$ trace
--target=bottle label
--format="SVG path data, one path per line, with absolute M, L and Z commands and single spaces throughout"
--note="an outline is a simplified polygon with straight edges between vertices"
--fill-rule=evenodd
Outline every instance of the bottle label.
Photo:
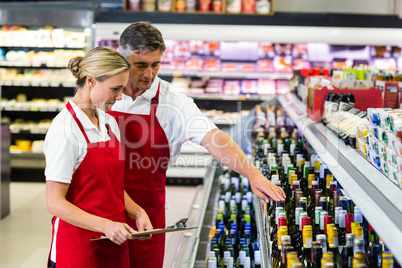
M 303 247 L 306 248 L 311 248 L 312 246 L 312 238 L 303 238 Z
M 338 246 L 338 237 L 334 237 L 334 238 L 331 239 L 330 237 L 329 242 L 329 247 L 332 248 L 337 248 Z

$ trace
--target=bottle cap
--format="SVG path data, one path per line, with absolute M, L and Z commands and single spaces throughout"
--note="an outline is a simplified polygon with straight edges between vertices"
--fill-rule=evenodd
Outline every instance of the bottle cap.
M 331 174 L 327 174 L 326 179 L 326 188 L 329 189 L 330 188 L 330 184 L 332 180 L 333 182 L 333 175 Z
M 254 262 L 256 265 L 260 265 L 261 263 L 261 257 L 260 250 L 259 252 L 258 250 L 254 252 Z M 234 267 L 232 266 L 227 266 L 230 267 Z
M 280 226 L 278 229 L 277 237 L 278 239 L 278 248 L 282 247 L 281 246 L 281 237 L 285 235 L 288 235 L 288 231 L 287 226 Z
M 355 234 L 351 233 L 347 233 L 346 236 L 346 247 L 353 247 L 354 242 L 355 238 Z
M 320 227 L 321 228 L 319 229 L 324 231 L 325 229 L 324 230 L 325 226 L 324 217 L 328 215 L 328 213 L 327 212 L 322 210 L 322 211 L 319 212 L 320 218 L 319 225 Z
M 299 225 L 300 219 L 299 221 L 300 212 L 303 211 L 303 208 L 299 207 L 296 207 L 295 210 L 295 224 L 298 225 Z
M 216 268 L 217 266 L 217 261 L 216 257 L 209 257 L 208 262 L 208 267 L 211 268 Z
M 363 238 L 363 228 L 364 227 L 358 226 L 354 228 L 354 232 L 356 236 L 356 239 Z
M 357 227 L 361 225 L 357 222 L 352 222 L 351 225 L 351 232 L 355 234 L 357 236 L 355 231 L 355 227 Z
M 280 217 L 278 220 L 278 227 L 285 226 L 287 226 L 287 218 L 285 217 Z
M 339 211 L 343 209 L 340 207 L 335 207 L 334 214 L 334 223 L 338 225 L 339 225 Z
M 327 234 L 327 226 L 328 224 L 332 224 L 333 221 L 332 216 L 328 215 L 326 216 L 324 216 L 324 233 Z
M 353 250 L 355 253 L 355 254 L 359 252 L 364 252 L 365 250 L 364 246 L 365 246 L 364 240 L 362 239 L 354 239 Z
M 338 223 L 340 228 L 344 228 L 346 227 L 345 220 L 346 210 L 342 210 L 342 209 L 338 211 Z
M 316 239 L 319 243 L 320 242 L 322 249 L 322 253 L 327 252 L 327 248 L 326 244 L 327 240 L 327 236 L 324 234 L 318 234 L 316 235 Z
M 244 267 L 247 268 L 245 267 L 250 267 L 251 264 L 250 257 L 245 257 L 244 260 Z
M 296 208 L 299 207 L 300 198 L 303 197 L 303 192 L 300 190 L 296 190 L 294 193 L 295 206 Z
M 354 211 L 354 221 L 359 223 L 362 224 L 363 222 L 363 217 L 362 213 L 359 208 L 355 206 Z
M 351 233 L 351 223 L 352 223 L 354 219 L 353 218 L 353 214 L 349 213 L 345 215 L 345 223 L 346 227 L 345 225 L 346 231 L 347 233 Z
M 299 224 L 298 224 L 301 231 L 302 229 L 302 220 L 304 217 L 308 217 L 308 215 L 306 211 L 301 211 L 299 217 Z
M 315 178 L 314 174 L 308 174 L 308 188 L 311 189 L 313 182 L 316 181 Z M 317 184 L 318 186 L 318 182 L 317 180 Z
M 333 196 L 333 206 L 336 207 L 340 206 L 339 201 L 340 196 L 341 192 L 340 190 L 334 190 L 332 194 Z
M 311 224 L 310 219 L 310 217 L 302 217 L 302 221 L 301 228 L 303 231 L 305 226 L 309 226 Z
M 338 248 L 338 233 L 336 228 L 328 228 L 328 240 L 329 248 Z

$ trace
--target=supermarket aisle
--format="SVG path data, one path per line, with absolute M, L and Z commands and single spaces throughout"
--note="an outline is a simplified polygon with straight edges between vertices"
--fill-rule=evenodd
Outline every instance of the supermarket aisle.
M 48 254 L 51 237 L 51 216 L 46 210 L 45 187 L 45 183 L 22 183 L 14 182 L 10 184 L 11 206 L 11 214 L 4 219 L 0 221 L 0 268 L 41 268 L 45 267 Z M 167 224 L 172 224 L 182 217 L 187 216 L 193 196 L 196 188 L 191 186 L 167 186 L 167 194 L 170 206 L 167 212 Z M 168 234 L 166 242 L 166 249 L 170 249 L 166 254 L 165 268 L 170 268 L 173 261 L 175 249 L 177 248 L 179 236 Z M 191 200 L 188 202 L 183 202 L 183 200 Z

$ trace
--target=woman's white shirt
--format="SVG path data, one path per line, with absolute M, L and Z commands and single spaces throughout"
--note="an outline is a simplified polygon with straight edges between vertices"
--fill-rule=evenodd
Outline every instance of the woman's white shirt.
M 83 134 L 70 112 L 65 107 L 53 120 L 45 138 L 44 146 L 44 150 L 46 161 L 45 175 L 47 180 L 67 183 L 71 183 L 72 176 L 86 156 L 87 148 L 87 143 Z M 107 141 L 111 139 L 106 128 L 107 123 L 120 142 L 120 132 L 117 123 L 113 117 L 101 110 L 97 108 L 97 112 L 100 130 L 94 125 L 83 111 L 71 100 L 69 101 L 84 129 L 90 143 L 101 142 Z

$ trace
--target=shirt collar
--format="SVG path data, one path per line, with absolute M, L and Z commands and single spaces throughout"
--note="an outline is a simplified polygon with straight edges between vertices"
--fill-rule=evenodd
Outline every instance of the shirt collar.
M 146 99 L 150 101 L 156 94 L 160 80 L 161 79 L 157 76 L 156 76 L 154 81 L 149 89 L 144 92 L 141 96 L 142 96 Z
M 72 101 L 72 99 L 69 100 L 69 101 L 77 117 L 85 129 L 95 129 L 99 130 L 97 128 L 91 121 L 88 117 L 79 106 Z M 102 127 L 105 123 L 105 116 L 106 116 L 105 112 L 98 108 L 96 108 L 96 110 L 98 115 L 99 125 L 101 128 L 102 130 Z

